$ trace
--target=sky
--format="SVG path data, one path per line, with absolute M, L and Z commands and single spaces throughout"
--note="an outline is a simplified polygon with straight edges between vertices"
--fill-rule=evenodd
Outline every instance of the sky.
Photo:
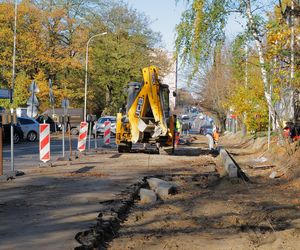
M 162 35 L 163 44 L 169 51 L 173 51 L 174 47 L 175 33 L 175 27 L 180 21 L 181 14 L 185 9 L 185 5 L 181 1 L 177 4 L 175 4 L 175 0 L 125 0 L 129 5 L 131 7 L 137 10 L 146 14 L 152 22 L 151 27 L 154 31 L 160 32 Z
M 175 26 L 180 22 L 181 14 L 185 9 L 186 5 L 183 1 L 179 1 L 176 5 L 175 0 L 124 0 L 131 7 L 138 10 L 139 12 L 143 12 L 152 22 L 151 27 L 153 31 L 160 32 L 162 35 L 163 44 L 170 53 L 174 50 L 175 32 Z M 232 39 L 236 34 L 242 30 L 239 17 L 230 17 L 226 30 L 226 33 L 229 39 Z

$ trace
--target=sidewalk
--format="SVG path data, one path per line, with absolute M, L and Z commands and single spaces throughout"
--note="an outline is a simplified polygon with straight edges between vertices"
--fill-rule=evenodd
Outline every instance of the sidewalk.
M 69 166 L 66 164 L 55 167 L 41 168 L 34 167 L 27 170 L 26 175 L 19 177 L 14 181 L 0 183 L 0 249 L 72 249 L 79 244 L 73 239 L 77 232 L 89 228 L 95 221 L 101 207 L 99 203 L 101 201 L 114 198 L 115 194 L 120 192 L 128 185 L 135 181 L 134 179 L 113 176 L 103 163 L 109 160 L 112 154 L 98 155 L 86 157 L 73 163 Z
M 95 224 L 98 214 L 105 209 L 105 203 L 99 202 L 115 199 L 129 186 L 139 181 L 142 177 L 164 173 L 175 173 L 185 169 L 187 162 L 199 160 L 198 156 L 191 157 L 177 156 L 167 156 L 143 154 L 118 154 L 115 149 L 106 149 L 98 154 L 85 156 L 69 164 L 63 162 L 55 167 L 40 168 L 36 167 L 27 168 L 24 176 L 17 177 L 14 181 L 0 182 L 0 249 L 72 249 L 79 245 L 74 238 L 78 232 L 87 230 L 91 226 Z

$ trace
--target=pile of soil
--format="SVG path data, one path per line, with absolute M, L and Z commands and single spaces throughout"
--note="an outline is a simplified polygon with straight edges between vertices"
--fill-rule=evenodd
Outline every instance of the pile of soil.
M 242 137 L 240 133 L 233 134 L 229 133 L 221 138 L 221 145 L 224 146 L 246 171 L 249 166 L 261 168 L 267 168 L 271 171 L 264 171 L 264 176 L 269 175 L 273 171 L 277 171 L 276 177 L 279 177 L 294 181 L 298 178 L 300 183 L 300 142 L 297 141 L 289 145 L 290 149 L 287 149 L 280 144 L 278 138 L 274 136 L 271 139 L 270 146 L 268 149 L 268 141 L 267 137 L 262 137 L 254 138 L 254 136 L 250 136 Z M 292 155 L 291 152 L 291 148 L 292 150 Z

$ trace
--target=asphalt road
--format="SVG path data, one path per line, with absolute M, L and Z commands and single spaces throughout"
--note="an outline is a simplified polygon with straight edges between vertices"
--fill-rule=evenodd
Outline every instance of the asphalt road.
M 38 166 L 41 162 L 39 159 L 39 141 L 32 142 L 23 141 L 18 144 L 14 144 L 14 163 L 15 170 L 24 170 L 29 167 Z M 52 137 L 50 147 L 51 161 L 56 161 L 58 158 L 63 156 L 62 143 L 62 138 Z M 3 155 L 4 173 L 11 170 L 10 161 L 11 153 L 10 144 L 4 144 L 3 149 Z M 70 146 L 68 138 L 66 136 L 65 141 L 65 157 L 69 157 L 70 152 L 69 150 Z M 78 136 L 72 138 L 72 150 L 73 152 L 77 151 L 77 144 Z M 97 138 L 97 147 L 103 146 L 103 138 Z M 91 141 L 90 146 L 91 150 L 95 148 L 95 140 L 91 136 Z M 114 145 L 114 138 L 111 137 L 112 145 Z M 88 148 L 89 143 L 87 139 L 87 141 L 86 147 L 88 151 Z
M 18 144 L 14 144 L 14 170 L 21 170 L 23 171 L 27 169 L 25 168 L 38 166 L 41 162 L 39 158 L 39 141 L 33 142 L 23 141 Z M 51 161 L 54 162 L 59 158 L 63 157 L 62 148 L 62 140 L 61 136 L 51 136 L 50 153 L 51 157 Z M 4 144 L 3 149 L 3 156 L 4 174 L 11 170 L 10 158 L 11 156 L 10 144 Z M 65 140 L 65 157 L 68 158 L 69 156 L 69 147 L 70 149 L 68 137 L 66 135 Z M 73 154 L 77 149 L 77 143 L 78 137 L 73 135 L 72 140 L 72 148 Z M 98 148 L 103 146 L 103 138 L 98 136 L 97 141 L 97 146 Z M 95 147 L 95 139 L 91 136 L 90 147 L 92 151 Z M 111 145 L 115 147 L 115 138 L 111 136 Z M 88 151 L 89 141 L 87 139 L 86 147 Z M 196 134 L 196 131 L 190 131 L 191 134 Z M 140 147 L 140 145 L 137 146 Z

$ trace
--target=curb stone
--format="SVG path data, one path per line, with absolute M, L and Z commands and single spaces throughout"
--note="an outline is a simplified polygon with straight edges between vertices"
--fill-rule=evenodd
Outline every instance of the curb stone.
M 218 147 L 217 149 L 224 165 L 224 168 L 230 179 L 231 178 L 241 178 L 248 183 L 249 179 L 247 176 L 238 165 L 226 150 L 222 147 Z

